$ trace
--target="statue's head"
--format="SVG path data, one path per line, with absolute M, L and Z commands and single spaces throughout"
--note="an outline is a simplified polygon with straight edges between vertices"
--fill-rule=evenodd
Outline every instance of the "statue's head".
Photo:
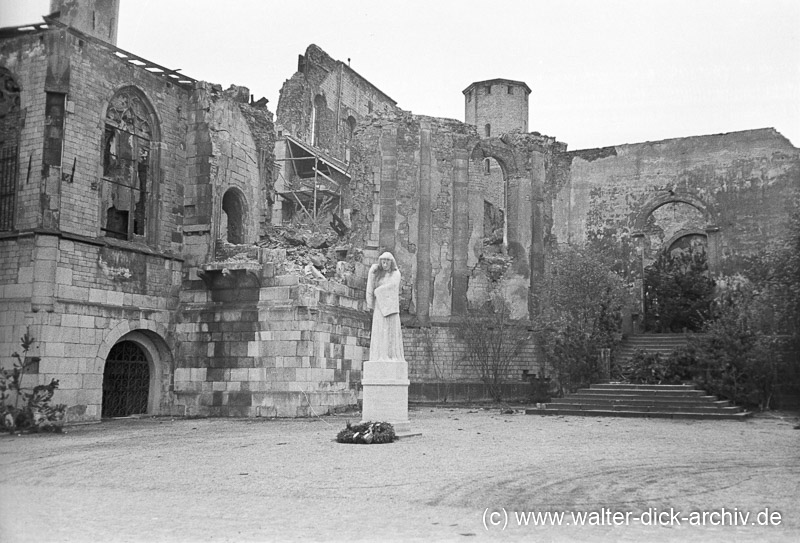
M 390 252 L 385 252 L 379 256 L 379 263 L 380 267 L 383 272 L 391 272 L 397 270 L 396 262 L 393 256 Z

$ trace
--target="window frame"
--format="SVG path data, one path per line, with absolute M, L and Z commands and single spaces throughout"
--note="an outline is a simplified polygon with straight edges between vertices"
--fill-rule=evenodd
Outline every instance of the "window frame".
M 117 90 L 108 104 L 104 118 L 101 140 L 101 175 L 103 183 L 103 192 L 101 196 L 100 232 L 103 237 L 131 242 L 154 243 L 158 192 L 158 164 L 159 132 L 155 111 L 147 97 L 137 87 L 124 87 Z M 127 209 L 116 208 L 122 202 Z

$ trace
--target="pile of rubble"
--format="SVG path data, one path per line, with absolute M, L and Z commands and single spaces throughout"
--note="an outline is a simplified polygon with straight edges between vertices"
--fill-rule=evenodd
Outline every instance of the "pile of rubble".
M 363 260 L 362 250 L 338 243 L 341 237 L 331 228 L 324 230 L 316 230 L 303 226 L 269 226 L 261 240 L 254 245 L 235 245 L 219 239 L 217 246 L 216 262 L 238 264 L 249 262 L 259 263 L 259 249 L 282 249 L 285 253 L 285 261 L 275 263 L 280 266 L 281 274 L 296 274 L 305 282 L 328 280 L 344 283 L 356 274 L 356 265 Z

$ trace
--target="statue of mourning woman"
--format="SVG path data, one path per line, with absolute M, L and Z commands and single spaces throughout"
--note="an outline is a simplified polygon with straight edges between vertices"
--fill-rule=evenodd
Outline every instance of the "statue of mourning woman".
M 373 311 L 371 330 L 369 361 L 364 362 L 362 379 L 363 393 L 363 404 L 362 415 L 363 421 L 379 421 L 392 423 L 399 434 L 410 432 L 410 423 L 408 419 L 408 366 L 404 356 L 399 305 L 401 275 L 393 255 L 389 251 L 380 255 L 377 263 L 372 265 L 369 271 L 366 290 L 367 307 Z
M 389 252 L 384 252 L 379 258 L 378 263 L 372 265 L 369 271 L 366 290 L 367 307 L 373 311 L 371 333 L 370 354 L 369 361 L 381 360 L 404 361 L 403 343 L 399 310 L 399 296 L 401 276 L 393 255 Z

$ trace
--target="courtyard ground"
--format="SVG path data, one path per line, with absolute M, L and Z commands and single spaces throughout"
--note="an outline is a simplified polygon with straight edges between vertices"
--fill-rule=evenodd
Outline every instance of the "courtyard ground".
M 462 541 L 471 539 L 557 541 L 800 541 L 800 431 L 796 414 L 762 414 L 744 422 L 538 416 L 501 413 L 500 408 L 412 408 L 412 425 L 423 434 L 384 445 L 344 445 L 332 440 L 348 419 L 358 421 L 357 413 L 302 420 L 141 418 L 68 427 L 63 435 L 0 436 L 0 541 L 152 542 L 259 541 Z M 560 525 L 551 517 L 541 526 L 527 513 L 565 513 Z

